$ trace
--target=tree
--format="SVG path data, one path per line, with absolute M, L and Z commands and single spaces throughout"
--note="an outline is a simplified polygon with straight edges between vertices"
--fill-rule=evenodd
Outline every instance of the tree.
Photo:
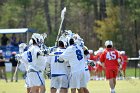
M 49 0 L 44 0 L 44 4 L 45 16 L 47 22 L 48 30 L 49 33 L 47 34 L 51 34 L 52 32 L 52 28 L 50 15 L 49 6 Z

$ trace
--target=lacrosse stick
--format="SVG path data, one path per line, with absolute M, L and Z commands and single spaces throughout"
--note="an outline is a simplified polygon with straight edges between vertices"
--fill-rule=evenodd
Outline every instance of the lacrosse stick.
M 17 79 L 15 78 L 17 73 L 18 68 L 20 64 L 20 61 L 18 61 L 14 74 L 12 78 L 13 78 L 13 80 Z
M 64 8 L 61 12 L 61 21 L 60 26 L 58 32 L 57 38 L 56 39 L 55 46 L 57 46 L 57 44 L 59 37 L 61 33 L 61 30 L 64 19 L 64 16 L 66 11 L 66 7 L 64 7 Z

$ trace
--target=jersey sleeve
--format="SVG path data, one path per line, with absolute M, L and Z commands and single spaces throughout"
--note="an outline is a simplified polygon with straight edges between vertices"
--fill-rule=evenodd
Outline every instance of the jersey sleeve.
M 100 56 L 100 62 L 105 62 L 105 52 L 103 52 Z
M 20 61 L 21 63 L 28 62 L 27 53 L 27 51 L 25 51 L 25 52 L 21 54 L 22 58 Z
M 61 58 L 66 61 L 69 61 L 70 55 L 72 50 L 70 49 L 72 48 L 68 48 L 59 56 L 60 58 L 61 60 Z

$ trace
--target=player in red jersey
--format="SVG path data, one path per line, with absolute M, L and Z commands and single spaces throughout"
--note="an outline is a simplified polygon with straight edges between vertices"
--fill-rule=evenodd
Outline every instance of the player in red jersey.
M 122 63 L 122 69 L 124 77 L 125 79 L 126 73 L 125 74 L 126 71 L 127 64 L 128 62 L 128 58 L 126 54 L 125 55 L 125 51 L 121 51 L 121 55 Z
M 104 50 L 101 46 L 99 49 L 99 51 L 98 49 L 96 56 L 95 54 L 96 62 L 96 70 L 95 71 L 97 75 L 96 80 L 102 80 L 102 73 L 103 69 L 102 65 L 100 61 L 100 57 L 102 53 Z
M 100 63 L 101 61 L 104 65 L 105 70 L 106 78 L 107 79 L 109 80 L 109 84 L 111 89 L 111 93 L 115 93 L 116 78 L 117 76 L 118 70 L 120 59 L 119 58 L 119 54 L 116 49 L 113 48 L 113 42 L 109 40 L 105 42 L 106 49 L 104 51 L 101 55 L 100 58 Z
M 92 66 L 88 65 L 88 67 L 90 74 L 90 79 L 93 80 L 95 78 L 93 78 L 95 74 L 95 72 L 94 74 L 95 68 Z M 93 50 L 89 50 L 90 58 L 88 59 L 94 61 L 95 59 L 94 55 L 93 54 Z

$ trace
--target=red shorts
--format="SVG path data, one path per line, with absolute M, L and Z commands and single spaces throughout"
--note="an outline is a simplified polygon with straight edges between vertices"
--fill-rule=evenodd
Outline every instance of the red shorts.
M 126 70 L 127 64 L 127 62 L 124 62 L 122 66 L 122 70 Z
M 103 69 L 102 66 L 98 65 L 97 66 L 97 72 L 102 72 Z
M 90 71 L 95 70 L 95 68 L 91 66 L 88 65 L 89 72 Z
M 107 69 L 105 70 L 106 74 L 105 72 L 106 76 L 106 79 L 116 78 L 118 73 L 118 69 Z

